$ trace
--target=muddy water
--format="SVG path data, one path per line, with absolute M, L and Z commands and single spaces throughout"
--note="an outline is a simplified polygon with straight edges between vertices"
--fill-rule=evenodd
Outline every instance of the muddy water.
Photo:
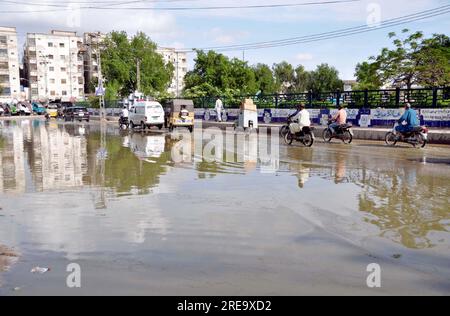
M 281 146 L 277 172 L 267 172 L 253 155 L 247 155 L 245 161 L 173 163 L 170 150 L 179 143 L 166 134 L 123 133 L 111 126 L 62 124 L 33 121 L 0 122 L 0 243 L 20 254 L 18 261 L 2 275 L 1 295 L 100 294 L 177 295 L 376 294 L 450 294 L 450 165 L 446 162 L 450 156 L 449 147 L 430 147 L 422 151 L 408 147 L 388 148 L 379 143 L 358 143 L 351 146 L 318 143 L 312 148 Z M 81 266 L 81 289 L 71 289 L 66 286 L 67 265 L 74 262 Z M 367 267 L 371 262 L 381 265 L 381 288 L 371 289 L 366 286 Z M 34 266 L 50 267 L 51 271 L 42 275 L 30 274 Z M 259 147 L 249 143 L 250 151 Z

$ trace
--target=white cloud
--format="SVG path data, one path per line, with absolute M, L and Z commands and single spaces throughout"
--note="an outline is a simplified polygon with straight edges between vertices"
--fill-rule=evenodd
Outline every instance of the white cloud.
M 295 56 L 297 61 L 299 62 L 310 61 L 314 59 L 314 56 L 312 54 L 308 53 L 300 53 Z
M 227 45 L 235 43 L 239 41 L 241 41 L 246 38 L 250 35 L 250 33 L 245 31 L 236 31 L 232 30 L 226 31 L 221 28 L 217 27 L 215 27 L 204 33 L 204 39 L 208 41 L 211 41 L 217 44 L 223 45 Z
M 0 6 L 0 11 L 14 11 L 21 10 L 29 13 L 22 13 L 18 14 L 10 13 L 2 13 L 1 25 L 15 26 L 19 34 L 23 36 L 29 32 L 41 32 L 46 33 L 53 29 L 78 31 L 79 33 L 95 31 L 109 32 L 113 30 L 123 30 L 130 34 L 134 34 L 142 30 L 154 40 L 176 40 L 178 36 L 183 34 L 178 28 L 176 21 L 176 16 L 171 13 L 151 11 L 150 10 L 140 11 L 102 10 L 79 10 L 52 12 L 52 10 L 59 9 L 51 6 L 41 7 L 23 5 L 14 7 L 3 3 Z M 60 1 L 52 0 L 45 3 L 61 5 Z M 67 8 L 76 8 L 75 4 L 71 4 L 69 0 Z M 48 12 L 32 12 L 37 10 L 42 11 L 48 10 Z

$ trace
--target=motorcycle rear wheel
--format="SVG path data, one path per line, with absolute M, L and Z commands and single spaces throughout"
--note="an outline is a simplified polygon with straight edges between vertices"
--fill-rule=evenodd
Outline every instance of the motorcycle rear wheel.
M 289 131 L 284 137 L 285 143 L 288 145 L 292 145 L 294 139 L 294 135 L 292 135 Z
M 419 134 L 415 137 L 417 137 L 420 149 L 421 148 L 425 148 L 426 144 L 427 146 L 427 141 L 423 136 L 422 134 Z
M 386 134 L 385 139 L 385 143 L 389 146 L 395 146 L 397 142 L 397 138 L 395 134 L 392 132 L 390 132 Z
M 342 137 L 343 137 L 342 139 L 345 144 L 351 144 L 353 139 L 353 137 L 350 131 L 346 130 L 346 132 L 345 130 Z
M 307 133 L 307 135 L 306 133 L 304 137 L 303 144 L 307 147 L 312 147 L 312 146 L 314 143 L 314 139 L 311 134 Z

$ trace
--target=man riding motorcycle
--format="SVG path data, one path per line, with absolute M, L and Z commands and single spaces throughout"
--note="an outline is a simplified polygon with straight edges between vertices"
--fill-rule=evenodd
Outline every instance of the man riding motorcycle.
M 329 127 L 333 134 L 337 133 L 336 132 L 336 128 L 337 128 L 341 125 L 343 125 L 347 123 L 347 113 L 343 106 L 341 105 L 339 105 L 339 109 L 337 113 L 332 119 L 333 122 Z
M 128 123 L 129 113 L 127 106 L 125 105 L 122 110 L 122 112 L 121 116 L 119 120 L 119 124 L 120 126 L 124 125 L 124 126 L 128 127 Z
M 396 127 L 396 131 L 402 133 L 406 133 L 411 132 L 415 129 L 413 128 L 420 126 L 420 123 L 417 117 L 417 115 L 416 111 L 411 108 L 411 104 L 406 102 L 405 107 L 405 111 L 401 118 L 398 120 L 399 126 Z M 402 124 L 405 122 L 407 124 Z
M 310 116 L 309 112 L 305 109 L 305 105 L 304 104 L 300 104 L 298 108 L 298 112 L 292 117 L 292 122 L 294 122 L 290 124 L 289 128 L 292 134 L 294 134 L 298 133 L 303 130 L 303 127 L 310 127 L 311 125 Z

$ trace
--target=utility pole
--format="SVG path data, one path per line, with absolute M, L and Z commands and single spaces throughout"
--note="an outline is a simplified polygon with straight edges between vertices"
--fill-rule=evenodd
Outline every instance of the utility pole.
M 45 98 L 49 99 L 48 94 L 48 75 L 47 73 L 48 69 L 47 65 L 49 64 L 48 57 L 48 55 L 41 55 L 39 56 L 45 60 L 39 64 L 44 65 L 44 69 L 45 69 L 44 73 L 45 81 Z
M 140 92 L 140 87 L 141 89 L 140 84 L 140 61 L 141 60 L 137 59 L 137 72 L 136 70 L 137 78 L 137 91 Z
M 176 96 L 178 99 L 179 95 L 179 53 L 180 52 L 176 51 Z
M 91 36 L 96 38 L 97 50 L 96 49 L 98 76 L 98 86 L 99 88 L 103 88 L 103 79 L 102 74 L 101 61 L 100 40 L 100 33 L 96 33 L 98 34 L 91 34 L 93 35 Z M 103 94 L 99 96 L 100 98 L 100 116 L 102 121 L 106 119 L 105 112 L 105 103 L 104 96 Z M 92 54 L 92 46 L 90 46 L 91 50 L 91 56 Z

